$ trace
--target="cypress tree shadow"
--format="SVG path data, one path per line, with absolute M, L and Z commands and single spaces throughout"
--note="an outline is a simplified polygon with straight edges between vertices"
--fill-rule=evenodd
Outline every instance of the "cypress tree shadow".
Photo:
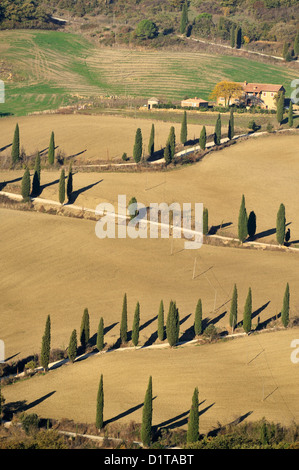
M 22 177 L 19 177 L 12 180 L 6 181 L 1 182 L 0 185 L 0 191 L 6 187 L 7 185 L 8 184 L 17 182 L 22 180 Z
M 7 358 L 6 358 L 4 362 L 7 362 L 20 354 L 20 353 L 21 352 L 17 353 Z
M 126 411 L 121 413 L 110 419 L 105 421 L 104 424 L 105 427 L 107 424 L 111 424 L 111 423 L 123 418 L 133 413 L 144 406 L 144 402 L 143 402 L 139 404 L 131 408 L 130 408 Z M 152 398 L 152 401 L 156 398 L 158 397 L 156 396 Z
M 258 324 L 256 328 L 256 331 L 258 331 L 267 327 L 268 324 L 275 320 L 279 318 L 281 318 L 281 312 L 278 314 L 273 316 L 262 322 L 258 322 Z
M 208 235 L 215 235 L 218 231 L 219 230 L 223 228 L 225 228 L 233 224 L 231 223 L 233 222 L 229 222 L 221 224 L 220 224 L 216 226 L 211 226 L 209 230 Z
M 274 228 L 257 233 L 254 238 L 255 240 L 259 239 L 272 235 L 276 233 L 276 227 Z M 286 227 L 292 223 L 293 222 L 289 222 L 285 224 Z
M 156 316 L 146 322 L 142 325 L 140 326 L 139 331 L 143 330 L 144 329 L 148 326 L 158 318 L 158 315 L 156 315 Z
M 87 149 L 86 149 L 82 151 L 81 151 L 76 154 L 71 155 L 67 157 L 66 156 L 66 160 L 71 160 L 69 159 L 74 158 L 80 155 L 81 155 L 87 151 Z
M 0 152 L 1 152 L 12 146 L 12 142 L 11 144 L 9 144 L 5 146 L 4 145 L 1 149 L 0 147 Z
M 235 419 L 235 420 L 228 424 L 223 426 L 219 426 L 218 428 L 214 429 L 207 434 L 208 437 L 216 437 L 219 433 L 220 432 L 229 426 L 235 426 L 239 424 L 243 421 L 254 412 L 252 411 L 250 411 L 246 413 Z
M 14 414 L 17 413 L 24 411 L 27 411 L 32 408 L 36 406 L 54 394 L 57 391 L 53 391 L 32 402 L 28 404 L 26 404 L 26 400 L 24 400 L 13 402 L 8 403 L 4 405 L 3 410 L 4 415 L 5 419 L 11 420 Z
M 269 305 L 270 301 L 268 301 L 262 306 L 253 312 L 251 316 L 251 319 L 255 318 L 257 316 Z M 243 319 L 237 323 L 236 328 L 238 328 L 242 326 L 243 324 Z
M 106 327 L 104 327 L 104 335 L 105 335 L 119 323 L 120 322 L 116 322 Z
M 96 345 L 97 337 L 97 331 L 95 334 L 91 336 L 88 343 L 90 346 L 94 346 Z M 104 336 L 119 323 L 120 322 L 116 322 L 106 327 L 104 327 Z
M 155 151 L 152 156 L 149 156 L 147 160 L 148 162 L 152 162 L 160 159 L 164 157 L 164 149 L 160 149 L 162 150 Z
M 82 188 L 78 190 L 73 191 L 67 204 L 74 204 L 79 195 L 87 191 L 98 184 L 104 180 L 102 179 L 94 183 L 93 183 Z
M 194 324 L 187 329 L 185 331 L 182 335 L 180 339 L 179 338 L 179 343 L 181 343 L 189 341 L 194 339 L 195 337 Z
M 53 185 L 58 184 L 59 184 L 60 179 L 56 179 L 49 183 L 46 183 L 40 186 L 40 193 L 38 194 L 41 194 L 44 189 Z M 66 174 L 65 179 L 67 179 L 67 175 Z
M 57 391 L 52 391 L 36 400 L 32 402 L 27 405 L 24 406 L 23 411 L 26 411 L 32 408 L 33 408 L 41 403 L 53 395 Z
M 181 325 L 185 322 L 187 321 L 187 319 L 192 315 L 190 314 L 187 315 L 179 321 L 180 326 Z

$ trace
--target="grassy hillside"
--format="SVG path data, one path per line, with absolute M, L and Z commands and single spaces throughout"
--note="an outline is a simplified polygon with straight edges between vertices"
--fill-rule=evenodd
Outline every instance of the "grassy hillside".
M 97 48 L 79 35 L 53 31 L 1 31 L 0 36 L 1 70 L 0 77 L 6 84 L 6 103 L 0 105 L 0 114 L 7 114 L 23 115 L 31 112 L 57 108 L 63 105 L 75 103 L 82 97 L 102 97 L 114 95 L 124 97 L 138 97 L 146 99 L 155 94 L 163 100 L 181 100 L 185 95 L 202 97 L 207 99 L 215 84 L 222 79 L 227 79 L 239 81 L 250 80 L 283 84 L 289 96 L 291 80 L 296 77 L 295 71 L 279 66 L 269 65 L 239 57 L 215 55 L 207 55 L 196 52 L 162 51 L 109 48 Z

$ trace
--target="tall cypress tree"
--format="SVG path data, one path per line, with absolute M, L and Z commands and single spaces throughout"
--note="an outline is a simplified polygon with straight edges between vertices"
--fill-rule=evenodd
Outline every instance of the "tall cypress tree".
M 203 210 L 203 234 L 206 235 L 207 235 L 209 231 L 208 218 L 208 210 L 209 209 L 205 208 Z
M 199 440 L 199 413 L 198 406 L 199 408 L 198 392 L 198 388 L 196 387 L 193 394 L 192 401 L 188 423 L 187 436 L 187 442 L 188 444 L 196 442 Z
M 236 283 L 234 286 L 231 304 L 229 322 L 232 329 L 233 332 L 237 324 L 238 304 L 238 295 Z
M 169 344 L 172 347 L 176 345 L 179 339 L 179 326 L 180 328 L 179 319 L 179 314 L 177 306 L 176 308 L 176 303 L 172 301 L 170 301 L 169 311 L 168 313 L 166 325 L 166 333 Z
M 256 216 L 254 211 L 251 211 L 248 218 L 248 222 L 247 226 L 248 232 L 248 236 L 252 239 L 254 238 L 256 231 Z
M 103 374 L 101 374 L 101 376 L 99 384 L 97 398 L 96 417 L 96 427 L 101 430 L 104 426 L 103 412 L 104 410 L 104 399 L 103 380 Z
M 176 139 L 175 134 L 175 130 L 174 126 L 171 126 L 168 141 L 169 139 L 169 143 L 171 155 L 171 158 L 172 160 L 175 154 Z
M 188 135 L 187 128 L 187 115 L 186 111 L 184 111 L 183 118 L 181 125 L 181 129 L 180 138 L 182 144 L 183 144 L 184 146 L 187 141 L 187 133 Z
M 283 304 L 281 313 L 281 317 L 282 323 L 284 327 L 287 327 L 289 323 L 289 309 L 290 299 L 289 284 L 287 283 L 285 291 L 283 300 Z
M 19 161 L 20 157 L 20 137 L 19 126 L 17 122 L 15 129 L 12 146 L 12 152 L 11 156 L 12 160 L 12 164 L 15 164 Z
M 68 201 L 70 202 L 71 196 L 72 196 L 73 188 L 73 182 L 72 167 L 72 163 L 70 163 L 67 180 L 67 184 L 66 191 Z
M 54 132 L 52 131 L 50 138 L 50 140 L 48 152 L 48 161 L 50 165 L 52 165 L 54 164 L 55 156 L 55 145 Z
M 214 141 L 215 145 L 220 145 L 221 141 L 221 117 L 219 112 L 215 125 L 214 137 Z
M 203 150 L 205 150 L 206 146 L 206 139 L 207 141 L 206 132 L 206 128 L 204 125 L 201 130 L 199 141 L 200 148 Z
M 285 238 L 286 221 L 285 212 L 285 208 L 284 204 L 281 203 L 277 214 L 276 225 L 276 238 L 279 245 L 283 245 Z
M 299 56 L 299 31 L 298 31 L 295 38 L 294 43 L 294 52 L 296 56 Z
M 135 138 L 135 142 L 133 150 L 133 157 L 135 162 L 138 163 L 139 163 L 142 157 L 142 133 L 140 128 L 138 128 L 136 132 Z
M 166 145 L 164 151 L 164 157 L 166 165 L 170 164 L 172 160 L 171 153 L 171 149 L 169 139 L 168 139 L 166 143 Z
M 231 48 L 234 48 L 235 46 L 235 27 L 234 23 L 231 27 L 230 32 L 230 44 Z
M 234 115 L 232 107 L 230 110 L 230 114 L 228 128 L 228 137 L 230 140 L 233 139 L 234 135 Z
M 152 423 L 153 409 L 152 402 L 153 398 L 152 393 L 152 377 L 150 375 L 148 385 L 145 396 L 142 416 L 141 437 L 142 442 L 144 446 L 149 446 L 151 442 L 152 438 Z
M 69 359 L 72 363 L 75 361 L 77 353 L 77 334 L 76 329 L 74 329 L 71 334 L 69 344 L 68 351 L 68 355 Z
M 293 127 L 293 105 L 291 99 L 290 101 L 288 115 L 288 125 L 289 127 Z
M 242 30 L 240 26 L 239 25 L 236 29 L 235 34 L 235 45 L 237 49 L 241 48 L 242 42 Z
M 26 167 L 24 174 L 22 178 L 21 187 L 21 193 L 24 201 L 28 201 L 30 197 L 30 189 L 31 185 L 30 180 L 30 173 L 28 167 Z
M 183 4 L 181 16 L 180 23 L 180 32 L 181 34 L 185 34 L 187 30 L 188 20 L 188 5 L 186 0 L 184 4 Z
M 46 321 L 46 323 L 43 338 L 42 336 L 41 356 L 40 355 L 41 366 L 44 368 L 45 372 L 48 368 L 50 358 L 51 342 L 51 326 L 50 315 L 48 315 Z
M 89 315 L 88 308 L 85 308 L 82 317 L 80 331 L 80 339 L 81 345 L 84 351 L 86 350 L 87 345 L 90 338 L 90 328 Z
M 35 162 L 34 173 L 32 185 L 32 196 L 35 197 L 39 195 L 40 193 L 40 183 L 41 167 L 40 154 L 38 151 L 36 157 Z
M 153 156 L 154 152 L 154 147 L 155 133 L 155 129 L 154 124 L 152 124 L 151 131 L 150 135 L 148 148 L 148 152 L 151 158 Z
M 139 302 L 137 302 L 135 310 L 133 323 L 132 332 L 132 339 L 133 345 L 136 347 L 138 345 L 139 337 L 140 317 L 140 306 Z
M 284 108 L 284 104 L 285 98 L 284 93 L 280 93 L 277 100 L 277 110 L 276 115 L 278 123 L 281 124 L 283 120 Z
M 197 303 L 195 312 L 194 329 L 195 335 L 198 336 L 202 334 L 202 302 L 200 298 Z
M 246 300 L 244 310 L 243 323 L 243 327 L 244 331 L 248 334 L 251 330 L 252 314 L 252 295 L 251 288 L 249 288 L 248 294 Z
M 165 337 L 164 326 L 164 307 L 163 300 L 161 300 L 160 303 L 158 315 L 158 337 L 160 341 L 164 341 Z
M 98 351 L 102 351 L 104 347 L 104 321 L 102 317 L 101 316 L 100 321 L 98 327 L 97 336 L 97 340 L 96 344 Z
M 65 200 L 65 170 L 63 169 L 62 168 L 59 183 L 59 200 L 60 204 L 63 204 Z
M 239 240 L 243 243 L 245 240 L 248 234 L 248 224 L 247 213 L 245 205 L 245 198 L 243 194 L 242 197 L 239 213 L 238 224 L 238 236 Z
M 120 331 L 120 335 L 121 343 L 126 343 L 128 339 L 127 336 L 127 296 L 128 295 L 124 294 L 123 303 L 121 320 Z

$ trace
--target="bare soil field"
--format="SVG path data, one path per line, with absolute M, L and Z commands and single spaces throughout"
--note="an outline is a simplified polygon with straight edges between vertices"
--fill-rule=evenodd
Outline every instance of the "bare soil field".
M 237 419 L 244 420 L 258 420 L 264 418 L 285 424 L 290 424 L 299 417 L 298 392 L 299 381 L 297 364 L 292 363 L 290 356 L 293 350 L 290 346 L 292 340 L 298 337 L 298 328 L 288 330 L 256 335 L 214 344 L 180 347 L 175 349 L 137 350 L 113 352 L 94 356 L 80 362 L 67 365 L 48 373 L 3 388 L 6 404 L 13 403 L 28 407 L 29 412 L 35 412 L 45 418 L 66 418 L 85 423 L 95 423 L 96 399 L 100 375 L 104 377 L 104 418 L 107 423 L 129 422 L 133 420 L 141 423 L 142 415 L 142 406 L 149 375 L 153 377 L 153 425 L 161 427 L 166 425 L 173 429 L 186 428 L 194 387 L 199 389 L 200 432 L 206 432 L 232 422 Z

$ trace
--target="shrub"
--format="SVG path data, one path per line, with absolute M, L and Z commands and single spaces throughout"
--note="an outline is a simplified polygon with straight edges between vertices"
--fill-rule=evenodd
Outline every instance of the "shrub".
M 209 324 L 211 325 L 208 325 L 206 329 L 205 329 L 203 334 L 204 338 L 208 340 L 208 341 L 212 341 L 217 339 L 219 338 L 219 334 L 217 329 L 214 324 Z
M 30 434 L 38 430 L 39 423 L 39 419 L 37 414 L 34 413 L 28 414 L 26 416 L 25 412 L 21 417 L 21 423 L 23 428 L 26 433 L 26 434 Z

